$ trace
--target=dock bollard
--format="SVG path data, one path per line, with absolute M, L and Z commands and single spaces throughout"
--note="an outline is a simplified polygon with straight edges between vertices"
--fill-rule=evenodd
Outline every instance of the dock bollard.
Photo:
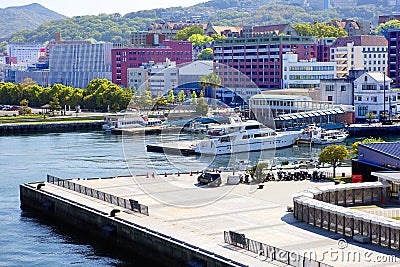
M 146 178 L 149 178 L 149 175 L 147 171 L 146 176 Z
M 155 175 L 153 171 L 152 176 L 152 178 L 155 178 Z
M 165 171 L 165 177 L 167 177 L 167 173 Z
M 192 171 L 190 171 L 190 176 L 192 176 Z
M 179 178 L 180 174 L 180 173 L 179 170 L 177 175 Z

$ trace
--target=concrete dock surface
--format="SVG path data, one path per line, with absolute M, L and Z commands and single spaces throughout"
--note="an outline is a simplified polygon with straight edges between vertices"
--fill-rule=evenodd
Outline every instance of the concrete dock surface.
M 335 266 L 400 266 L 400 252 L 370 244 L 359 244 L 346 237 L 346 248 L 338 247 L 338 242 L 343 236 L 295 220 L 292 213 L 287 211 L 287 206 L 292 204 L 292 194 L 310 188 L 333 184 L 332 182 L 294 181 L 264 182 L 264 189 L 257 189 L 257 184 L 246 184 L 230 185 L 226 183 L 228 178 L 232 173 L 222 172 L 222 183 L 220 187 L 201 186 L 197 184 L 197 174 L 164 174 L 135 177 L 119 177 L 111 179 L 72 179 L 73 182 L 124 198 L 132 198 L 149 207 L 149 216 L 136 213 L 126 213 L 122 208 L 65 188 L 48 183 L 40 189 L 49 192 L 108 213 L 115 207 L 123 211 L 116 215 L 127 220 L 202 248 L 249 266 L 286 266 L 277 261 L 264 260 L 254 253 L 224 243 L 223 231 L 233 231 L 243 234 L 248 238 L 270 245 Z M 348 172 L 349 168 L 338 167 L 336 173 Z

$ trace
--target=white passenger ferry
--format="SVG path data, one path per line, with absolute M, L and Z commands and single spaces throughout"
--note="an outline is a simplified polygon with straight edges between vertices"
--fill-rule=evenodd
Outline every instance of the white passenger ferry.
M 223 130 L 224 135 L 218 136 L 212 136 L 212 138 L 198 142 L 195 148 L 195 152 L 200 154 L 217 155 L 264 150 L 288 147 L 292 146 L 296 142 L 301 131 L 295 131 L 277 132 L 270 128 L 264 126 L 257 121 L 252 120 L 225 126 Z
M 150 118 L 138 112 L 122 112 L 114 114 L 107 115 L 104 120 L 103 129 L 106 131 L 110 131 L 117 128 L 120 129 L 134 128 L 136 127 L 157 126 L 162 125 L 162 121 L 160 119 Z

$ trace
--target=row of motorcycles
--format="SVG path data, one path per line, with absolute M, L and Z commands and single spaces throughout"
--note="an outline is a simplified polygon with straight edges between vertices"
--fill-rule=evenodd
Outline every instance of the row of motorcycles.
M 275 174 L 272 172 L 267 173 L 265 177 L 262 182 L 275 181 L 296 181 L 309 180 L 318 181 L 326 179 L 326 174 L 323 172 L 315 170 L 311 173 L 307 171 L 282 171 L 280 170 Z M 240 182 L 248 183 L 249 181 L 249 175 L 247 174 L 245 175 L 244 176 L 244 181 L 242 177 Z

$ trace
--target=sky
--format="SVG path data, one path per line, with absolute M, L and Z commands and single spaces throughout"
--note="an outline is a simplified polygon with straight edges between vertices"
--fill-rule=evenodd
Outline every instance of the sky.
M 111 14 L 114 13 L 119 13 L 122 15 L 135 11 L 158 8 L 174 7 L 179 6 L 189 6 L 203 2 L 207 2 L 207 0 L 0 0 L 0 8 L 4 8 L 12 6 L 20 6 L 34 3 L 38 3 L 49 9 L 61 14 L 69 17 L 87 15 L 97 15 L 101 13 Z

